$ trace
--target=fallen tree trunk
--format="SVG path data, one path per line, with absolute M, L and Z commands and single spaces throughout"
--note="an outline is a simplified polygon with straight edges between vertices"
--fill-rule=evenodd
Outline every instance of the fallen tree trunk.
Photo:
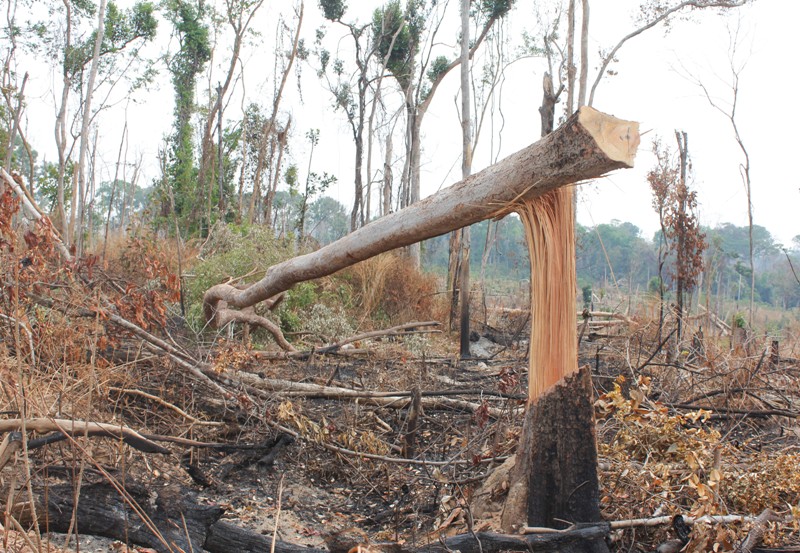
M 204 312 L 206 319 L 218 324 L 217 312 L 223 310 L 226 321 L 231 321 L 229 310 L 240 310 L 270 298 L 300 282 L 323 277 L 381 253 L 443 234 L 483 220 L 503 216 L 517 209 L 523 201 L 538 197 L 557 188 L 600 176 L 612 170 L 631 166 L 639 141 L 638 124 L 617 119 L 588 107 L 583 107 L 554 132 L 530 146 L 438 193 L 397 212 L 374 221 L 337 241 L 309 254 L 299 256 L 270 267 L 262 279 L 242 290 L 230 284 L 217 284 L 204 294 Z
M 0 434 L 13 431 L 33 431 L 43 434 L 55 432 L 77 437 L 84 436 L 95 436 L 108 437 L 121 440 L 134 448 L 147 453 L 169 454 L 170 451 L 154 443 L 133 430 L 124 426 L 114 424 L 65 419 L 35 418 L 26 420 L 18 419 L 0 420 Z

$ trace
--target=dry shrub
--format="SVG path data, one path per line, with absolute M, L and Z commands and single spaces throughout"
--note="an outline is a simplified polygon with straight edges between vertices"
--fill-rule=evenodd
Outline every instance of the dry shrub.
M 389 253 L 376 256 L 361 262 L 353 266 L 351 270 L 354 275 L 360 297 L 360 305 L 366 317 L 372 317 L 376 309 L 379 307 L 381 296 L 384 290 L 386 283 L 387 274 L 396 262 L 397 258 L 394 254 Z
M 393 253 L 387 253 L 375 257 L 355 265 L 350 271 L 354 289 L 359 291 L 359 303 L 367 316 L 377 319 L 383 319 L 392 324 L 420 320 L 442 320 L 446 307 L 443 303 L 443 296 L 438 295 L 439 283 L 436 276 L 419 272 L 408 258 L 399 256 Z

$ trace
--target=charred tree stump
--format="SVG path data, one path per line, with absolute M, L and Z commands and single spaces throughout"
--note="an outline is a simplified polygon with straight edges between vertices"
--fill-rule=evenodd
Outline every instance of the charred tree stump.
M 525 518 L 518 518 L 520 513 L 526 513 L 528 526 L 564 529 L 575 523 L 592 523 L 601 521 L 599 498 L 595 421 L 593 413 L 590 369 L 586 367 L 565 378 L 547 393 L 535 400 L 527 409 L 512 479 L 512 487 L 504 511 L 504 518 L 513 518 L 508 524 L 515 530 Z M 602 539 L 581 539 L 571 542 L 568 551 L 609 551 Z

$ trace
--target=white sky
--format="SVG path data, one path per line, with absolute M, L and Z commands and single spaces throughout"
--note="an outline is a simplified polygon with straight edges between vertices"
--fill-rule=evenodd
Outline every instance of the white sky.
M 799 143 L 792 130 L 798 127 L 800 117 L 791 100 L 800 88 L 800 78 L 793 68 L 799 50 L 793 37 L 800 14 L 800 1 L 760 0 L 737 12 L 741 15 L 720 16 L 716 10 L 697 11 L 692 20 L 676 21 L 667 35 L 661 25 L 625 44 L 611 68 L 619 74 L 600 83 L 593 107 L 621 118 L 640 121 L 644 134 L 634 169 L 620 171 L 580 189 L 579 222 L 589 225 L 616 220 L 634 222 L 649 240 L 658 227 L 645 176 L 654 163 L 649 144 L 655 135 L 674 148 L 674 130 L 687 131 L 703 225 L 725 223 L 747 224 L 745 190 L 738 170 L 742 159 L 728 120 L 710 106 L 690 74 L 702 80 L 720 102 L 730 101 L 729 30 L 741 24 L 738 64 L 747 63 L 740 76 L 737 123 L 751 158 L 755 223 L 765 226 L 778 241 L 788 245 L 800 231 L 797 213 L 800 188 L 793 161 Z M 303 104 L 299 102 L 295 77 L 290 78 L 283 107 L 294 119 L 293 159 L 304 172 L 307 160 L 303 136 L 310 127 L 322 130 L 312 170 L 336 174 L 340 181 L 328 192 L 351 209 L 354 143 L 343 115 L 332 110 L 330 97 L 321 89 L 310 65 L 303 66 Z M 527 60 L 516 63 L 508 71 L 499 101 L 503 110 L 493 120 L 494 129 L 503 128 L 501 136 L 490 136 L 491 122 L 486 122 L 472 170 L 474 172 L 538 139 L 543 60 Z M 422 196 L 458 181 L 460 173 L 460 127 L 454 100 L 459 80 L 457 69 L 443 83 L 423 123 Z M 158 89 L 127 104 L 130 131 L 129 160 L 139 151 L 145 157 L 146 181 L 157 177 L 156 153 L 172 124 L 172 88 L 163 68 Z M 52 70 L 35 60 L 27 60 L 24 69 L 32 73 L 28 88 L 27 132 L 33 146 L 50 160 L 56 159 L 52 127 L 55 115 L 54 91 L 60 90 Z M 284 0 L 267 0 L 256 25 L 264 34 L 263 45 L 245 52 L 248 99 L 259 99 L 266 107 L 272 100 L 273 34 L 278 12 L 289 4 Z M 599 48 L 609 48 L 635 27 L 630 14 L 638 0 L 592 0 L 590 82 L 596 72 Z M 113 175 L 126 101 L 102 114 L 100 154 L 109 180 Z M 506 24 L 506 33 L 514 42 L 525 31 L 536 31 L 531 0 L 520 0 Z M 307 0 L 303 35 L 310 47 L 316 29 L 322 22 L 315 0 Z M 363 22 L 380 3 L 351 0 L 349 15 L 359 13 Z M 240 87 L 226 114 L 240 119 Z M 344 35 L 342 29 L 333 25 L 327 34 L 331 44 Z M 377 144 L 373 167 L 381 166 L 383 155 Z M 457 26 L 456 2 L 451 1 L 452 26 Z M 402 151 L 402 141 L 395 139 L 395 157 Z M 456 36 L 443 35 L 441 39 L 456 43 Z M 215 85 L 220 75 L 218 69 L 210 81 Z M 159 33 L 166 36 L 167 24 L 163 22 Z M 384 86 L 393 87 L 395 82 L 386 80 Z M 122 7 L 133 2 L 119 0 Z

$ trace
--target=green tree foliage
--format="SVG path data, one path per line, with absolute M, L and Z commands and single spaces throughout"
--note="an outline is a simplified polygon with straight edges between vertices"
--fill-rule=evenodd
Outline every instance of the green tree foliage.
M 349 223 L 347 211 L 344 205 L 329 196 L 321 196 L 308 205 L 306 226 L 308 235 L 315 239 L 321 245 L 326 245 L 346 235 L 349 227 Z
M 410 1 L 404 11 L 399 0 L 392 0 L 374 11 L 372 24 L 373 38 L 381 58 L 385 60 L 388 54 L 387 69 L 392 73 L 404 91 L 409 86 L 413 77 L 414 61 L 419 45 L 420 35 L 423 25 L 421 14 L 422 3 L 417 1 Z
M 491 18 L 502 18 L 510 11 L 514 4 L 514 0 L 480 0 L 480 9 L 482 13 Z
M 144 60 L 139 56 L 141 48 L 156 37 L 158 21 L 155 15 L 155 6 L 153 2 L 141 1 L 124 10 L 114 2 L 108 2 L 106 9 L 105 26 L 100 52 L 100 74 L 108 76 L 126 74 L 136 88 L 145 84 L 154 76 L 153 60 Z M 62 34 L 62 27 L 53 20 L 43 20 L 32 22 L 29 27 L 25 44 L 31 51 L 45 55 L 57 64 L 62 64 L 75 90 L 80 90 L 84 80 L 78 78 L 87 68 L 92 58 L 96 34 L 94 22 L 97 5 L 85 0 L 70 0 L 73 17 L 73 32 L 81 33 L 71 46 L 65 49 Z M 137 71 L 129 71 L 134 60 L 144 63 L 144 68 Z M 85 28 L 91 28 L 91 32 L 83 32 Z M 55 12 L 51 10 L 50 15 L 55 17 Z
M 652 245 L 642 237 L 639 228 L 628 222 L 613 221 L 608 224 L 599 224 L 594 227 L 585 227 L 578 225 L 576 236 L 577 243 L 576 262 L 578 277 L 580 282 L 595 284 L 600 288 L 609 286 L 624 289 L 640 287 L 644 289 L 647 285 L 651 272 L 655 272 L 656 261 Z
M 326 19 L 335 22 L 340 21 L 344 14 L 347 8 L 347 4 L 342 0 L 319 0 L 319 5 Z
M 35 198 L 40 206 L 47 212 L 53 212 L 55 208 L 57 200 L 58 184 L 58 164 L 46 161 L 38 166 L 36 172 L 36 178 L 37 186 L 35 192 Z M 69 183 L 72 179 L 75 168 L 75 162 L 69 161 L 66 167 L 65 178 Z M 68 208 L 70 204 L 72 191 L 70 186 L 65 189 L 65 201 Z
M 152 188 L 143 188 L 133 183 L 118 179 L 115 186 L 112 181 L 104 181 L 97 188 L 94 204 L 94 220 L 99 228 L 100 224 L 104 221 L 109 209 L 111 210 L 110 224 L 111 228 L 119 228 L 120 218 L 124 207 L 122 203 L 126 203 L 130 213 L 140 213 L 148 207 L 152 192 Z M 114 189 L 113 198 L 113 203 L 111 202 L 112 196 L 112 188 Z M 128 214 L 126 221 L 130 219 Z

